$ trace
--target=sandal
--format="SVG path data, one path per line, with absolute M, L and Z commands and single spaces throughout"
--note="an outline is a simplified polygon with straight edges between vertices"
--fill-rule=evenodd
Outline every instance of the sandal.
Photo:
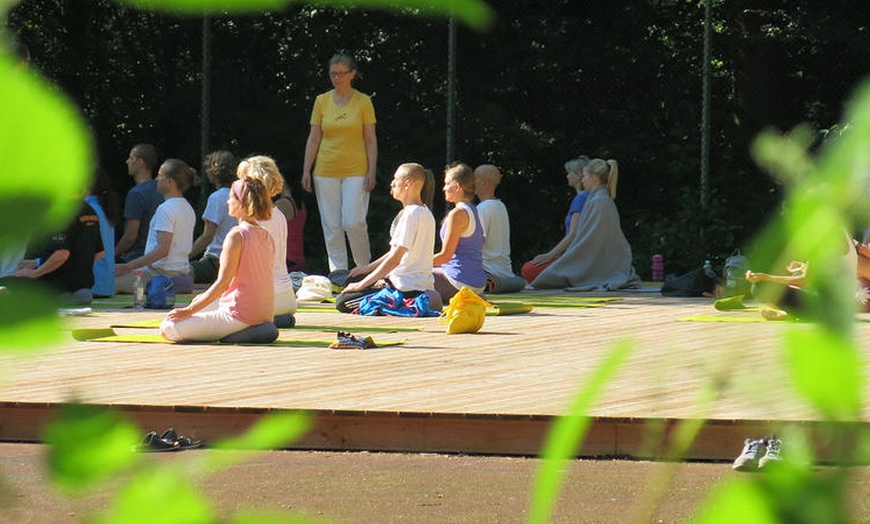
M 176 443 L 178 445 L 178 449 L 182 450 L 198 448 L 202 446 L 202 440 L 194 440 L 189 437 L 179 435 L 174 428 L 170 428 L 165 431 L 161 438 L 163 440 Z
M 170 440 L 157 436 L 156 432 L 152 431 L 148 433 L 140 444 L 133 446 L 132 451 L 147 452 L 174 451 L 181 449 L 179 443 L 174 440 Z

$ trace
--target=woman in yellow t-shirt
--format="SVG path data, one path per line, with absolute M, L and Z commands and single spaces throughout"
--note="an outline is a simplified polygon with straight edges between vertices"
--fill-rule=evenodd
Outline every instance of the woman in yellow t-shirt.
M 329 75 L 334 89 L 316 97 L 310 120 L 311 129 L 306 145 L 302 181 L 303 189 L 310 192 L 315 189 L 331 274 L 343 281 L 339 274 L 349 269 L 345 237 L 346 233 L 356 267 L 370 263 L 371 256 L 366 219 L 370 193 L 374 186 L 377 156 L 376 119 L 370 97 L 352 88 L 352 82 L 358 73 L 355 61 L 347 54 L 336 54 L 329 62 Z

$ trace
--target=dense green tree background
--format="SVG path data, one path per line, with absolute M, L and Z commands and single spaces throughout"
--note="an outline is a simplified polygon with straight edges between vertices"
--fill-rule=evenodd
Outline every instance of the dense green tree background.
M 648 279 L 651 253 L 664 253 L 668 272 L 681 272 L 709 257 L 720 260 L 742 245 L 778 207 L 780 189 L 749 160 L 749 142 L 766 126 L 788 130 L 802 121 L 824 130 L 838 123 L 846 95 L 868 71 L 866 52 L 870 43 L 865 4 L 856 0 L 720 1 L 714 4 L 710 201 L 704 210 L 699 197 L 703 4 L 681 0 L 625 2 L 559 0 L 543 3 L 507 0 L 489 2 L 497 17 L 489 32 L 458 26 L 456 158 L 474 165 L 492 161 L 506 174 L 501 193 L 511 213 L 515 265 L 553 244 L 563 233 L 561 225 L 569 197 L 562 164 L 579 153 L 620 160 L 618 205 L 639 273 Z M 363 76 L 357 88 L 373 96 L 379 120 L 379 182 L 369 214 L 375 252 L 385 249 L 388 225 L 397 208 L 387 194 L 387 181 L 398 163 L 417 160 L 439 173 L 446 161 L 447 23 L 442 19 L 296 4 L 277 13 L 210 17 L 212 69 L 209 149 L 228 148 L 240 155 L 263 153 L 277 157 L 290 179 L 298 179 L 313 97 L 329 88 L 325 63 L 336 50 L 347 50 L 357 56 Z M 200 103 L 203 19 L 141 11 L 103 0 L 24 0 L 9 12 L 8 32 L 31 47 L 34 66 L 78 102 L 95 136 L 98 158 L 120 192 L 131 186 L 123 161 L 134 142 L 155 142 L 167 157 L 179 157 L 196 166 L 201 161 Z M 305 245 L 313 268 L 326 270 L 315 201 L 305 194 L 310 212 Z

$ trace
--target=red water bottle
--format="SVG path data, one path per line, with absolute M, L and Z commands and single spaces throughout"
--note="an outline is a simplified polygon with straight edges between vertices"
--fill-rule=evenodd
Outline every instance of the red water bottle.
M 663 256 L 659 254 L 652 255 L 652 281 L 657 282 L 662 282 L 664 279 L 664 261 Z

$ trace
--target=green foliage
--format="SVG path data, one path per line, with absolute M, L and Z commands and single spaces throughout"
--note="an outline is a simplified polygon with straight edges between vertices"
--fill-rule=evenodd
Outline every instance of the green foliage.
M 214 445 L 217 450 L 230 451 L 234 453 L 218 453 L 209 456 L 208 463 L 209 468 L 222 468 L 240 461 L 247 457 L 243 454 L 234 452 L 238 450 L 253 450 L 276 449 L 304 435 L 311 427 L 310 416 L 298 413 L 280 413 L 261 419 L 243 435 L 225 440 Z
M 45 431 L 44 440 L 49 446 L 48 467 L 53 481 L 59 486 L 68 490 L 82 490 L 92 487 L 95 483 L 131 466 L 137 457 L 131 450 L 131 445 L 137 441 L 138 430 L 130 423 L 122 420 L 105 408 L 75 404 L 64 405 L 57 418 L 48 425 Z
M 123 488 L 115 499 L 112 507 L 104 514 L 97 518 L 96 522 L 108 524 L 122 522 L 132 524 L 150 524 L 154 522 L 185 524 L 208 524 L 216 521 L 213 511 L 205 499 L 192 487 L 187 479 L 176 470 L 166 467 L 157 469 L 150 469 L 138 475 L 127 485 Z
M 631 347 L 628 342 L 617 343 L 576 394 L 566 414 L 556 419 L 546 439 L 541 454 L 543 461 L 536 475 L 529 521 L 535 523 L 551 522 L 553 507 L 560 491 L 566 471 L 565 465 L 575 454 L 589 427 L 590 419 L 585 413 L 593 406 L 594 402 L 605 386 L 613 377 L 621 364 L 629 355 Z
M 796 387 L 825 420 L 856 420 L 860 418 L 863 404 L 862 393 L 862 358 L 851 340 L 838 333 L 821 328 L 814 327 L 806 330 L 793 330 L 787 333 L 784 343 L 788 364 L 794 378 Z
M 280 9 L 299 0 L 118 0 L 140 8 L 165 11 L 174 13 L 199 15 L 205 12 L 218 13 L 256 13 Z M 403 0 L 402 8 L 417 14 L 452 15 L 472 27 L 483 30 L 490 24 L 492 15 L 488 6 L 479 0 L 465 0 L 458 2 L 419 0 Z M 358 8 L 396 10 L 397 4 L 389 0 L 317 0 L 306 3 L 330 7 L 343 6 Z
M 850 50 L 866 48 L 866 32 L 847 30 L 826 2 L 803 1 L 792 9 L 747 10 L 739 3 L 718 3 L 717 36 L 729 43 L 749 41 L 751 45 L 716 60 L 714 90 L 716 163 L 711 180 L 718 189 L 710 209 L 696 209 L 694 199 L 698 86 L 674 78 L 698 78 L 698 4 L 671 0 L 641 4 L 557 2 L 531 8 L 524 2 L 503 2 L 491 34 L 473 36 L 460 31 L 459 157 L 473 164 L 492 160 L 509 175 L 503 189 L 510 207 L 536 216 L 516 228 L 522 258 L 532 244 L 563 233 L 545 225 L 560 222 L 559 202 L 565 200 L 562 162 L 581 153 L 620 159 L 625 176 L 619 201 L 630 238 L 652 238 L 649 249 L 689 258 L 672 245 L 699 242 L 698 252 L 710 253 L 711 239 L 724 236 L 728 251 L 765 217 L 778 197 L 776 186 L 761 178 L 741 158 L 758 129 L 772 124 L 788 128 L 806 116 L 816 128 L 833 125 L 846 87 L 865 68 L 860 66 L 825 68 L 825 63 L 847 64 Z M 416 160 L 434 168 L 442 162 L 443 138 L 423 126 L 444 110 L 444 23 L 306 6 L 282 16 L 216 19 L 226 82 L 215 106 L 229 108 L 214 132 L 213 141 L 246 150 L 281 150 L 289 140 L 281 131 L 294 129 L 291 143 L 302 149 L 313 87 L 327 85 L 320 70 L 314 70 L 334 48 L 356 49 L 372 66 L 371 92 L 380 108 L 392 111 L 379 127 L 385 172 L 403 161 Z M 772 220 L 758 238 L 750 259 L 774 268 L 793 258 L 813 260 L 810 282 L 819 292 L 813 306 L 819 326 L 789 326 L 784 348 L 794 385 L 828 422 L 860 417 L 863 382 L 858 351 L 850 339 L 851 299 L 834 269 L 843 232 L 867 216 L 865 203 L 870 169 L 870 85 L 860 89 L 838 134 L 812 159 L 813 134 L 801 126 L 785 137 L 767 132 L 753 146 L 754 157 L 786 188 L 785 215 Z M 14 11 L 14 26 L 33 43 L 43 71 L 72 94 L 100 138 L 101 161 L 123 153 L 132 142 L 160 136 L 174 156 L 197 157 L 194 135 L 197 52 L 190 47 L 201 27 L 196 22 L 120 8 L 107 2 L 47 2 Z M 46 83 L 14 66 L 6 55 L 0 56 L 0 151 L 7 176 L 0 178 L 0 245 L 15 244 L 65 225 L 86 182 L 93 154 L 85 125 L 72 104 Z M 797 456 L 769 474 L 731 480 L 713 495 L 700 516 L 701 522 L 840 522 L 848 520 L 843 503 L 848 467 L 820 476 L 812 467 L 812 454 L 795 433 Z M 129 448 L 138 436 L 134 427 L 99 408 L 69 405 L 46 430 L 51 477 L 66 490 L 82 490 L 134 465 L 136 458 Z M 101 521 L 211 522 L 215 517 L 210 505 L 186 482 L 183 470 L 166 467 L 134 474 Z M 533 494 L 531 521 L 548 521 L 561 485 L 561 465 L 576 452 L 590 421 L 584 414 L 628 353 L 628 345 L 618 346 L 578 393 L 568 414 L 553 425 Z M 0 339 L 6 347 L 35 347 L 57 336 L 49 300 L 23 297 L 16 308 L 0 295 Z M 285 414 L 265 419 L 245 435 L 217 445 L 221 449 L 266 449 L 301 435 L 309 426 L 305 416 Z M 286 5 L 276 0 L 131 0 L 129 4 L 197 14 L 206 10 L 248 12 Z M 425 4 L 406 5 L 405 14 L 453 12 L 473 28 L 486 27 L 490 13 L 480 2 L 442 2 L 431 12 Z M 861 436 L 847 425 L 826 428 L 844 456 L 867 452 L 856 449 Z M 791 91 L 772 89 L 753 97 L 774 68 Z M 99 67 L 81 67 L 71 53 L 108 54 Z M 227 450 L 196 467 L 222 467 L 238 459 Z M 283 115 L 292 111 L 303 117 L 264 118 L 263 125 L 236 130 L 254 115 Z M 253 92 L 271 105 L 247 107 L 238 94 Z M 843 82 L 800 83 L 807 71 Z M 239 515 L 237 522 L 271 522 L 280 516 Z M 790 112 L 770 102 L 772 98 L 796 101 Z M 685 425 L 680 449 L 698 428 Z M 394 210 L 381 205 L 374 213 L 392 217 Z M 574 51 L 578 32 L 583 35 L 583 53 Z M 354 5 L 386 7 L 388 3 L 373 0 Z
M 0 129 L 0 156 L 3 160 L 5 176 L 0 177 L 0 244 L 3 248 L 25 244 L 28 240 L 63 228 L 79 204 L 79 198 L 86 188 L 91 155 L 90 142 L 82 119 L 66 99 L 15 63 L 0 49 L 0 109 L 4 122 Z M 57 340 L 56 302 L 46 293 L 33 286 L 9 286 L 9 292 L 0 295 L 0 329 L 4 329 L 4 336 L 0 338 L 0 349 L 32 349 Z
M 60 339 L 60 322 L 57 315 L 57 298 L 42 287 L 25 283 L 16 285 L 9 284 L 7 292 L 0 292 L 0 331 L 3 335 L 0 339 L 0 350 L 15 351 L 40 349 Z
M 4 114 L 4 124 L 0 129 L 0 155 L 4 160 L 4 171 L 8 174 L 0 179 L 0 246 L 20 244 L 37 235 L 62 229 L 79 204 L 79 199 L 88 185 L 91 156 L 90 142 L 83 120 L 67 100 L 26 70 L 14 64 L 9 56 L 0 53 L 0 114 Z

